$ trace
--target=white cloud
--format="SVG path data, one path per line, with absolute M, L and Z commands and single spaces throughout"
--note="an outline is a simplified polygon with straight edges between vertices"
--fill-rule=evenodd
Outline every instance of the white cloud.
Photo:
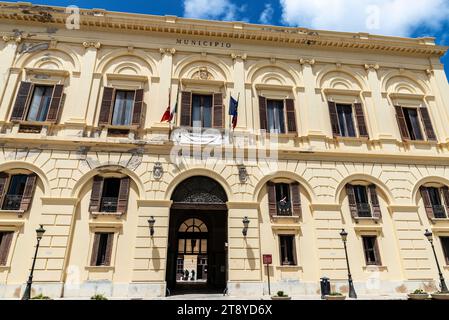
M 265 7 L 260 16 L 259 21 L 263 24 L 267 24 L 271 23 L 272 17 L 273 19 L 274 10 L 271 4 L 270 3 L 266 3 L 268 4 L 265 4 Z
M 184 17 L 202 19 L 211 19 L 231 21 L 232 20 L 238 20 L 241 13 L 245 11 L 246 6 L 238 6 L 229 0 L 184 0 Z
M 430 29 L 435 30 L 442 27 L 443 23 L 448 20 L 449 10 L 449 0 L 335 0 L 279 0 L 283 11 L 282 19 L 287 25 L 307 27 L 318 29 L 359 32 L 366 32 L 377 34 L 404 36 L 409 36 L 417 26 L 423 25 Z

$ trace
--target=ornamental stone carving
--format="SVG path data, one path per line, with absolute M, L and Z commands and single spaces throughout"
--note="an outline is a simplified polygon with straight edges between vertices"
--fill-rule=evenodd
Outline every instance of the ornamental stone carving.
M 380 66 L 377 64 L 365 64 L 364 66 L 367 71 L 371 69 L 376 71 L 380 69 Z
M 315 59 L 309 59 L 301 58 L 300 60 L 300 64 L 303 65 L 313 65 L 317 62 L 316 61 Z
M 214 78 L 212 74 L 208 71 L 206 67 L 201 67 L 199 70 L 192 75 L 192 79 L 199 80 L 213 80 Z
M 99 42 L 83 42 L 82 46 L 83 45 L 87 50 L 87 48 L 91 48 L 100 49 L 101 47 L 101 43 Z
M 164 172 L 162 164 L 160 162 L 156 162 L 154 165 L 153 170 L 153 175 L 154 179 L 159 180 L 162 178 Z
M 176 49 L 174 48 L 160 48 L 159 50 L 162 55 L 166 54 L 169 55 L 173 55 L 171 56 L 175 55 L 176 51 Z

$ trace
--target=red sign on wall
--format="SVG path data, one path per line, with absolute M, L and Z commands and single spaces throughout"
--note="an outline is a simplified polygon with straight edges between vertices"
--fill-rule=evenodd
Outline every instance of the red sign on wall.
M 263 264 L 267 265 L 271 265 L 272 263 L 272 255 L 263 255 Z

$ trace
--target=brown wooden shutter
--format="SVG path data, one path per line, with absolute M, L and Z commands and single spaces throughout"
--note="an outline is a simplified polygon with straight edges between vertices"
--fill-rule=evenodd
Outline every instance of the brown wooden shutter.
M 191 120 L 192 112 L 192 93 L 190 92 L 183 91 L 181 95 L 181 126 L 186 126 L 188 127 L 192 126 Z
M 373 211 L 372 213 L 374 218 L 381 218 L 382 216 L 381 210 L 376 189 L 376 185 L 373 184 L 368 187 L 368 188 L 370 196 L 372 209 Z
M 346 186 L 346 191 L 348 198 L 349 206 L 351 215 L 353 218 L 357 218 L 358 216 L 358 212 L 355 194 L 354 188 L 352 185 L 348 184 Z
M 3 205 L 3 203 L 4 197 L 7 191 L 7 183 L 9 175 L 3 172 L 1 172 L 0 175 L 0 209 Z
M 262 130 L 266 130 L 268 129 L 267 118 L 267 100 L 265 97 L 259 96 L 259 106 L 260 124 L 260 129 Z
M 7 264 L 8 256 L 10 249 L 14 233 L 15 232 L 4 232 L 3 235 L 2 241 L 0 245 L 0 265 L 2 266 L 6 266 Z
M 140 126 L 142 122 L 143 109 L 144 103 L 144 91 L 143 89 L 139 89 L 135 91 L 134 103 L 132 119 L 132 125 Z
M 430 196 L 427 187 L 420 187 L 420 193 L 423 200 L 424 205 L 426 213 L 429 219 L 433 219 L 434 217 L 433 207 L 432 206 Z
M 27 108 L 29 102 L 30 96 L 33 90 L 33 84 L 29 82 L 24 82 L 22 81 L 19 88 L 14 106 L 12 111 L 11 120 L 12 121 L 18 121 L 23 120 L 23 119 L 25 115 L 25 111 Z
M 218 93 L 213 95 L 213 127 L 216 128 L 223 128 L 224 126 L 224 114 L 223 95 L 220 93 Z
M 90 265 L 92 266 L 96 266 L 98 255 L 100 240 L 101 234 L 99 233 L 95 233 L 94 235 L 94 239 L 93 244 L 91 258 Z
M 277 214 L 276 192 L 275 188 L 275 184 L 272 182 L 268 182 L 267 185 L 268 201 L 269 209 L 269 213 L 270 217 L 276 216 Z
M 360 137 L 364 137 L 369 138 L 369 135 L 367 129 L 366 123 L 366 119 L 364 113 L 363 107 L 361 103 L 356 103 L 354 104 L 356 119 L 358 127 L 359 135 Z
M 328 101 L 328 105 L 330 118 L 333 136 L 336 137 L 341 135 L 340 132 L 337 112 L 336 103 L 332 101 Z
M 300 190 L 300 186 L 298 182 L 295 182 L 291 184 L 291 195 L 293 214 L 294 216 L 301 217 L 302 215 L 301 199 Z
M 51 100 L 46 120 L 50 122 L 57 122 L 61 111 L 61 108 L 63 97 L 64 86 L 59 84 L 55 85 L 53 91 Z
M 118 199 L 117 212 L 124 213 L 122 214 L 126 213 L 127 209 L 129 196 L 130 183 L 130 179 L 131 178 L 127 177 L 126 178 L 122 178 L 120 182 L 120 186 Z
M 29 208 L 32 201 L 36 185 L 37 180 L 37 176 L 36 174 L 32 174 L 28 176 L 25 186 L 24 191 L 21 202 L 20 209 L 20 210 L 27 211 Z
M 404 113 L 403 112 L 403 108 L 400 106 L 395 106 L 396 114 L 396 116 L 402 140 L 410 140 L 410 136 L 405 119 Z
M 427 138 L 428 141 L 435 141 L 437 140 L 430 117 L 428 110 L 426 107 L 421 107 L 419 108 L 424 128 Z
M 110 87 L 104 87 L 103 97 L 102 99 L 100 112 L 99 119 L 99 125 L 107 125 L 111 123 L 112 109 L 113 102 L 115 97 L 115 89 Z
M 295 108 L 294 100 L 292 99 L 286 99 L 285 101 L 287 118 L 287 122 L 288 132 L 291 133 L 297 133 L 296 115 Z
M 89 208 L 89 212 L 99 212 L 100 210 L 100 206 L 102 194 L 104 180 L 105 179 L 99 176 L 95 176 L 94 179 L 92 188 L 90 201 Z
M 442 189 L 443 195 L 444 200 L 446 209 L 446 217 L 449 217 L 449 188 L 446 186 L 445 185 Z
M 106 266 L 110 266 L 111 264 L 112 252 L 114 236 L 114 233 L 109 233 L 108 236 L 106 248 L 104 264 Z
M 378 237 L 376 237 L 375 242 L 374 248 L 374 252 L 376 257 L 376 265 L 381 266 L 382 266 L 382 261 L 380 253 L 379 245 L 379 241 Z

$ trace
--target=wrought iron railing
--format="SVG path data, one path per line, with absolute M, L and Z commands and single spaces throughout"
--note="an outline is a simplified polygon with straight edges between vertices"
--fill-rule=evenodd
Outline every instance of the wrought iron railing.
M 280 216 L 292 216 L 292 206 L 290 201 L 280 201 L 278 202 L 277 203 L 277 215 Z
M 444 206 L 442 205 L 432 205 L 433 209 L 434 217 L 439 219 L 443 219 L 447 218 Z
M 372 215 L 371 208 L 369 203 L 358 203 L 357 206 L 358 216 L 361 217 L 372 217 Z
M 7 210 L 19 210 L 20 208 L 21 203 L 23 195 L 6 195 L 4 201 L 2 209 Z
M 103 197 L 101 200 L 101 204 L 100 211 L 103 212 L 117 212 L 118 200 L 118 198 L 116 197 Z

